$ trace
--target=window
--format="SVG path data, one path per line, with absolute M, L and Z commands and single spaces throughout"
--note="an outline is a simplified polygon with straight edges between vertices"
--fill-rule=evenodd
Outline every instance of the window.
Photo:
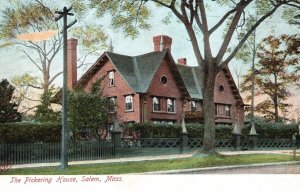
M 153 111 L 160 111 L 161 110 L 160 99 L 157 97 L 153 97 Z
M 175 99 L 172 99 L 168 98 L 167 101 L 167 112 L 175 112 Z
M 109 86 L 114 86 L 115 85 L 115 81 L 114 77 L 115 79 L 114 71 L 110 71 L 108 74 L 109 82 Z
M 116 97 L 110 97 L 109 100 L 109 112 L 116 112 Z
M 216 115 L 220 116 L 224 116 L 229 117 L 231 116 L 230 107 L 230 105 L 221 104 L 217 104 L 216 107 Z
M 107 133 L 107 135 L 106 139 L 110 140 L 111 138 L 111 133 L 113 130 L 114 124 L 108 124 Z
M 225 116 L 231 117 L 230 116 L 230 106 L 229 105 L 225 105 Z
M 219 91 L 222 92 L 224 91 L 224 86 L 222 85 L 219 86 Z
M 133 111 L 133 96 L 131 95 L 129 95 L 125 97 L 125 110 L 128 111 Z
M 171 120 L 153 120 L 153 123 L 156 124 L 167 124 L 172 125 L 170 124 L 175 124 L 175 121 Z
M 195 110 L 196 112 L 196 102 L 194 101 L 190 101 L 190 111 L 194 112 Z
M 168 81 L 166 76 L 162 76 L 160 80 L 160 81 L 162 85 L 166 85 Z

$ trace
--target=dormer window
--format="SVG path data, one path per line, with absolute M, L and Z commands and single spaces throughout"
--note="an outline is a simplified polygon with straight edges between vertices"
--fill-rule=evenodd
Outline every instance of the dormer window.
M 128 111 L 133 111 L 133 96 L 131 95 L 129 95 L 125 97 L 125 110 Z
M 115 73 L 114 75 L 115 72 L 114 71 L 110 71 L 108 74 L 109 84 L 109 86 L 115 86 Z
M 190 111 L 195 112 L 196 110 L 196 102 L 194 101 L 190 101 Z

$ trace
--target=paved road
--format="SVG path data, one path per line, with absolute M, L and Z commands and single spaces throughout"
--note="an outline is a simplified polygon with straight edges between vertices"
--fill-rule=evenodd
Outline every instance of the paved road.
M 300 164 L 296 165 L 291 165 L 271 166 L 266 166 L 246 168 L 242 168 L 224 169 L 218 169 L 202 171 L 194 172 L 187 172 L 190 174 L 300 174 Z

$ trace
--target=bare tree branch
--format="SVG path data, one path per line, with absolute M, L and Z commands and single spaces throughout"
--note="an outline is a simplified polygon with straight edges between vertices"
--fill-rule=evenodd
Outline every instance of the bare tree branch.
M 40 71 L 43 71 L 41 67 L 40 69 L 40 67 L 29 55 L 24 49 L 23 51 L 25 54 L 32 62 Z
M 216 25 L 209 30 L 209 33 L 210 35 L 220 27 L 228 17 L 236 11 L 236 8 L 235 8 L 231 10 L 226 13 Z
M 276 5 L 278 6 L 273 7 L 273 9 L 272 9 L 258 20 L 245 35 L 240 41 L 233 51 L 232 52 L 228 57 L 222 64 L 221 62 L 221 67 L 228 64 L 235 56 L 244 43 L 248 38 L 260 24 L 275 12 L 281 5 Z

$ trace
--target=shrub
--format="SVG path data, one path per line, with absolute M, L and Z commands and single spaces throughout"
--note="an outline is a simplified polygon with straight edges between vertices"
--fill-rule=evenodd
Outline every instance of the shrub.
M 179 124 L 167 125 L 169 124 L 163 124 L 143 123 L 139 123 L 128 126 L 123 127 L 125 131 L 129 130 L 137 132 L 139 132 L 141 138 L 178 138 L 181 132 L 181 125 Z M 203 124 L 192 123 L 190 124 L 186 124 L 186 127 L 189 134 L 189 137 L 194 138 L 203 138 L 204 132 L 204 128 Z M 217 125 L 216 128 L 216 138 L 221 139 L 227 139 L 231 138 L 231 134 L 233 127 L 228 125 Z
M 262 121 L 255 121 L 255 125 L 256 131 L 259 137 L 259 139 L 291 139 L 294 134 L 298 132 L 298 126 L 295 124 L 274 123 L 269 123 Z M 247 124 L 243 130 L 242 129 L 242 133 L 245 135 L 248 135 L 250 131 L 251 125 L 252 124 Z
M 61 124 L 45 123 L 2 123 L 4 124 L 0 124 L 0 143 L 23 143 L 44 142 L 60 142 L 61 138 Z

